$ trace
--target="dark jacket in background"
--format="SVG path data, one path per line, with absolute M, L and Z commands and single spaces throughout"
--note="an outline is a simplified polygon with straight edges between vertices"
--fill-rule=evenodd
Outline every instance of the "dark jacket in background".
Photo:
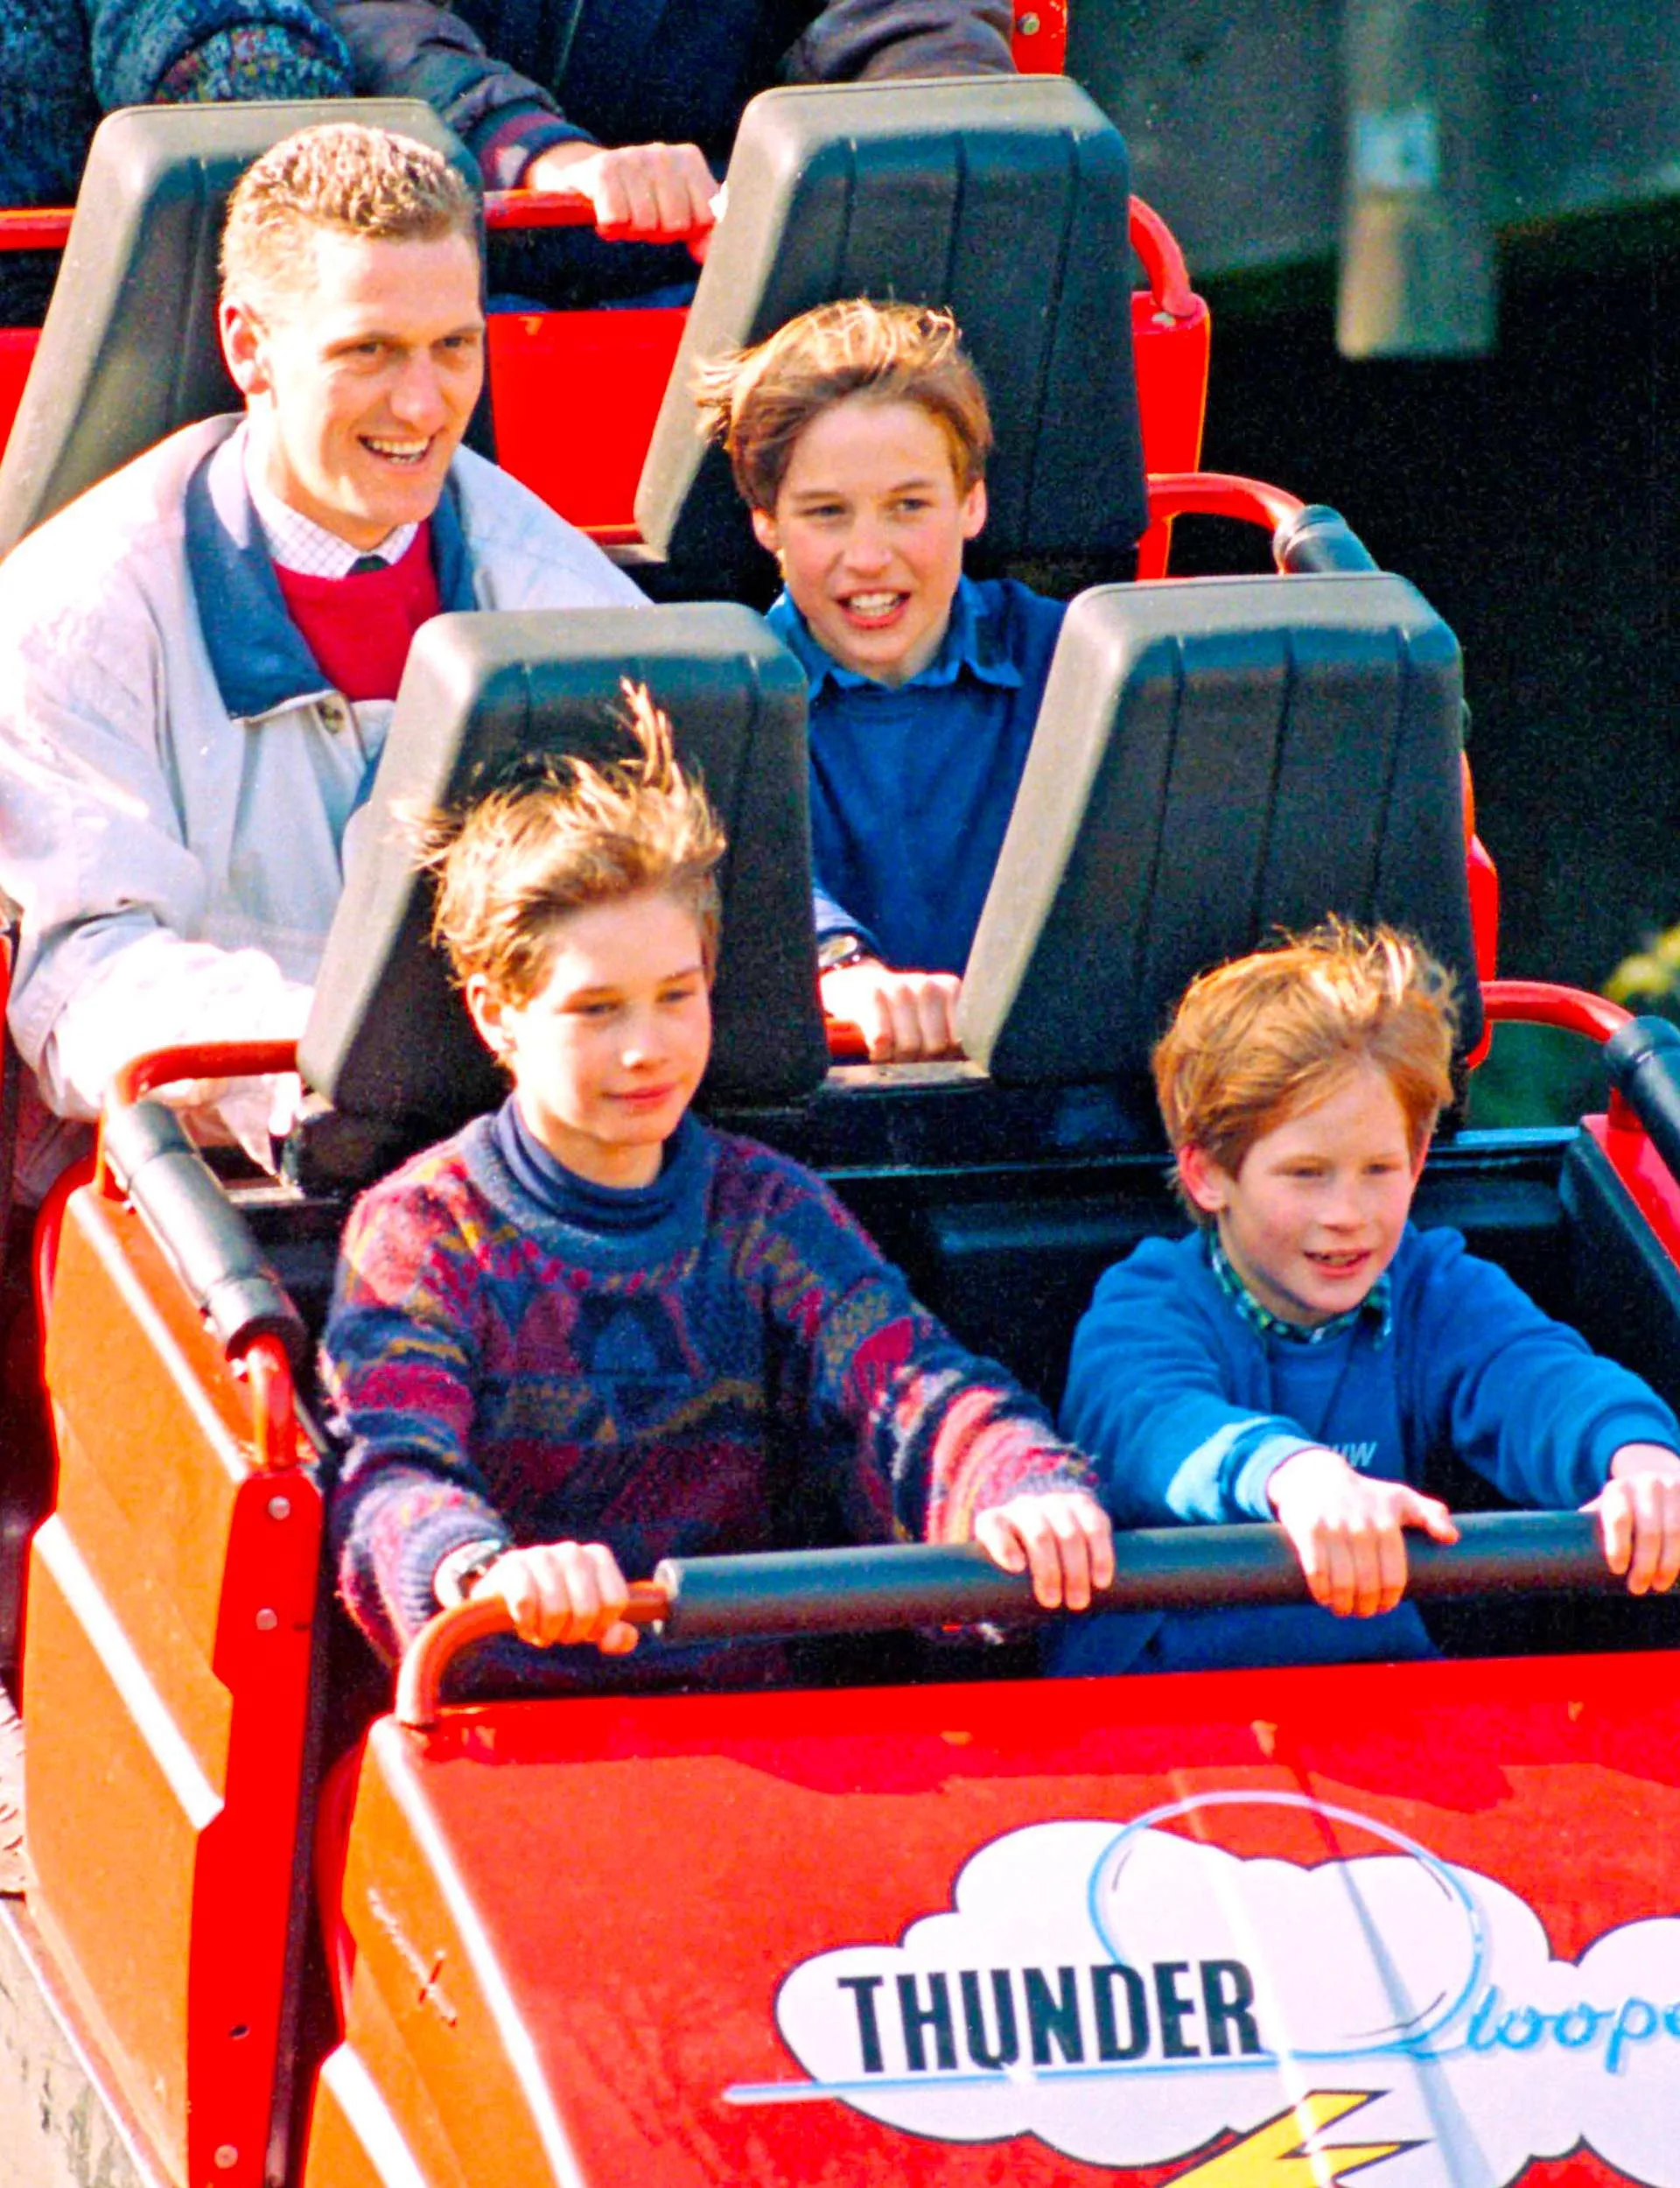
M 515 187 L 527 160 L 549 144 L 585 137 L 609 145 L 695 141 L 721 172 L 746 100 L 775 82 L 831 82 L 906 77 L 1012 72 L 1010 0 L 832 0 L 822 6 L 793 0 L 462 0 L 452 10 L 426 0 L 330 0 L 326 7 L 353 53 L 358 90 L 368 95 L 410 94 L 425 98 L 476 152 L 489 187 Z
M 426 0 L 320 0 L 352 52 L 357 91 L 365 95 L 410 95 L 425 99 L 475 153 L 488 188 L 518 187 L 530 158 L 555 144 L 584 140 L 612 147 L 662 141 L 697 144 L 719 176 L 724 170 L 742 109 L 752 95 L 778 82 L 811 83 L 1012 71 L 1011 0 L 461 0 L 453 10 Z M 493 236 L 489 280 L 498 302 L 580 307 L 611 301 L 680 303 L 691 292 L 695 268 L 683 246 L 603 242 L 588 228 Z
M 74 202 L 91 136 L 104 114 L 120 107 L 163 99 L 340 96 L 349 90 L 349 56 L 322 11 L 300 0 L 0 0 L 0 206 L 63 206 Z M 0 324 L 38 324 L 56 272 L 57 253 L 0 254 Z

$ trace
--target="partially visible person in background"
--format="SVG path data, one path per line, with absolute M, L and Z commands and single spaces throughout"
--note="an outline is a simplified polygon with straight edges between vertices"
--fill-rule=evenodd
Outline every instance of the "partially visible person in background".
M 754 94 L 773 85 L 1013 73 L 1010 0 L 461 0 L 453 10 L 428 0 L 321 0 L 352 52 L 358 93 L 424 97 L 478 157 L 486 187 L 574 192 L 589 200 L 604 236 L 588 228 L 501 237 L 492 285 L 527 289 L 554 305 L 636 298 L 692 280 L 693 261 L 684 246 L 629 241 L 698 230 L 697 257 L 743 108 Z
M 351 81 L 346 49 L 324 14 L 304 0 L 0 0 L 0 207 L 67 206 L 75 200 L 89 143 L 103 115 L 121 107 L 158 102 L 347 96 Z M 44 316 L 58 267 L 57 251 L 0 252 L 0 326 L 38 326 Z

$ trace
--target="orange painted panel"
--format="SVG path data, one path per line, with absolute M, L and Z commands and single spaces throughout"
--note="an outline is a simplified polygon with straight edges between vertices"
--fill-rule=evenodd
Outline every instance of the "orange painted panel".
M 357 1946 L 346 2032 L 366 2058 L 411 2149 L 430 2151 L 435 2170 L 454 2152 L 466 2165 L 461 2182 L 486 2177 L 484 2154 L 494 2150 L 496 2188 L 544 2188 L 570 2178 L 568 2128 L 552 2115 L 550 2093 L 536 2070 L 529 2034 L 496 1977 L 494 1953 L 478 1934 L 470 1902 L 452 1888 L 452 1870 L 430 1834 L 424 1803 L 414 1805 L 400 1752 L 388 1746 L 374 1768 L 364 1767 L 345 1872 L 342 1906 Z M 494 1997 L 487 1995 L 479 1971 L 488 1966 Z
M 25 1666 L 30 1708 L 29 1792 L 38 1915 L 105 2041 L 117 2082 L 185 2181 L 256 2188 L 262 2178 L 279 2035 L 320 1525 L 319 1492 L 304 1473 L 254 1470 L 249 1401 L 149 1235 L 131 1212 L 84 1189 L 68 1203 L 47 1335 L 47 1372 L 57 1413 L 61 1458 L 59 1510 L 37 1539 Z
M 198 1827 L 178 1798 L 63 1584 L 63 1562 L 75 1554 L 66 1541 L 53 1558 L 54 1523 L 47 1522 L 32 1555 L 27 1666 L 30 1698 L 26 1764 L 30 1857 L 36 1881 L 29 1903 L 74 1995 L 121 2074 L 123 2094 L 177 2174 L 186 2163 L 187 1980 Z M 173 1755 L 178 1780 L 196 1780 L 206 1802 L 217 1796 L 186 1750 Z

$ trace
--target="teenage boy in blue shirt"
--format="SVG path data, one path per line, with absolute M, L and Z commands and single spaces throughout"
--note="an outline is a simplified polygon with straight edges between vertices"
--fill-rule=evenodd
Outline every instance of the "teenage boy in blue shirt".
M 1412 1228 L 1409 1210 L 1438 1113 L 1448 1099 L 1454 1016 L 1450 976 L 1404 936 L 1337 924 L 1226 965 L 1192 984 L 1153 1059 L 1157 1090 L 1194 1235 L 1148 1241 L 1102 1278 L 1075 1337 L 1063 1407 L 1063 1430 L 1098 1459 L 1110 1513 L 1122 1525 L 1277 1518 L 1296 1546 L 1317 1607 L 1102 1618 L 1052 1638 L 1051 1660 L 1063 1671 L 1359 1659 L 1434 1653 L 1405 1588 L 1405 1529 L 1455 1540 L 1447 1508 L 1420 1488 L 1430 1456 L 1451 1449 L 1518 1505 L 1598 1510 L 1606 1560 L 1635 1594 L 1670 1588 L 1680 1571 L 1680 1423 L 1648 1385 L 1544 1315 L 1499 1268 L 1468 1253 L 1457 1231 Z
M 959 985 L 1024 768 L 1065 606 L 1012 580 L 972 581 L 962 573 L 963 548 L 986 522 L 984 470 L 993 436 L 983 389 L 948 312 L 854 299 L 805 312 L 758 346 L 704 369 L 698 395 L 711 432 L 724 443 L 760 543 L 778 557 L 786 588 L 767 619 L 803 663 L 809 678 L 812 827 L 822 1000 L 830 1016 L 859 1027 L 872 1060 L 912 1060 L 953 1052 Z

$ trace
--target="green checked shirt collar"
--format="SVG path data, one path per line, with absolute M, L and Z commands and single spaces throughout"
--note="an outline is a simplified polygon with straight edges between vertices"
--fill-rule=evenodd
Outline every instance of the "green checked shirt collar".
M 1310 1326 L 1298 1325 L 1274 1314 L 1254 1297 L 1230 1261 L 1214 1229 L 1207 1232 L 1209 1260 L 1216 1282 L 1242 1320 L 1261 1336 L 1309 1347 L 1329 1342 L 1352 1329 L 1364 1316 L 1370 1315 L 1376 1322 L 1376 1343 L 1380 1346 L 1390 1336 L 1392 1323 L 1390 1272 L 1385 1270 L 1360 1304 L 1326 1322 Z

